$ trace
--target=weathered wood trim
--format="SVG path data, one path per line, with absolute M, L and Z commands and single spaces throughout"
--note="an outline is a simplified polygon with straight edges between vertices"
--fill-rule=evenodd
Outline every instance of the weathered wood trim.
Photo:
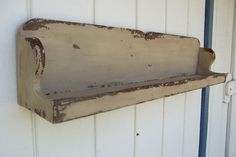
M 154 32 L 145 33 L 138 30 L 123 28 L 118 28 L 96 25 L 51 20 L 37 19 L 32 19 L 23 25 L 18 34 L 18 103 L 34 112 L 53 123 L 57 123 L 69 120 L 115 109 L 127 106 L 193 90 L 220 83 L 225 82 L 226 74 L 215 73 L 210 71 L 210 67 L 215 58 L 214 50 L 200 48 L 199 40 L 191 37 L 172 35 Z

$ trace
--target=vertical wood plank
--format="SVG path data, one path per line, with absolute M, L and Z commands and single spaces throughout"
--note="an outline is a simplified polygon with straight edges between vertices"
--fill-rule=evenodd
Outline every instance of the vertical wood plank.
M 68 1 L 64 0 L 49 0 L 51 1 L 43 0 L 31 0 L 32 2 L 31 6 L 32 14 L 31 16 L 36 18 L 38 17 L 50 19 L 55 19 L 79 22 L 86 22 L 90 23 L 93 22 L 94 14 L 93 5 L 93 0 L 85 0 L 87 1 L 81 0 L 72 0 Z
M 33 151 L 32 138 L 31 125 L 30 116 L 30 112 L 23 108 L 18 106 L 16 103 L 12 104 L 7 103 L 5 104 L 0 104 L 0 126 L 1 124 L 0 131 L 0 156 L 23 157 L 32 157 L 34 153 Z
M 215 12 L 214 17 L 213 36 L 213 48 L 215 51 L 217 57 L 216 58 L 214 65 L 214 69 L 215 71 L 226 72 L 230 72 L 231 54 L 232 43 L 233 19 L 233 8 L 234 10 L 233 0 L 215 0 Z
M 72 157 L 76 157 L 80 156 L 85 157 L 93 157 L 94 155 L 94 133 L 93 116 L 88 117 L 80 119 L 67 122 L 60 124 L 53 125 L 50 123 L 39 117 L 37 119 L 37 139 L 38 143 L 37 143 L 39 155 L 41 157 L 65 157 L 67 156 Z
M 199 138 L 200 122 L 201 102 L 201 89 L 200 89 L 198 90 L 197 90 L 186 93 L 185 111 L 184 130 L 183 153 L 183 157 L 196 157 L 198 156 Z M 202 47 L 204 43 L 204 32 L 205 10 L 205 0 L 189 0 L 188 3 L 188 9 L 187 30 L 187 35 L 190 36 L 197 37 L 199 40 Z
M 98 114 L 96 117 L 96 157 L 129 157 L 133 156 L 134 152 L 134 132 L 135 110 L 133 105 L 129 107 L 123 108 L 119 110 L 111 111 L 106 113 Z M 135 28 L 135 19 L 136 7 L 135 0 L 96 0 L 95 7 L 95 20 L 96 24 L 101 24 L 120 27 L 124 27 Z
M 233 18 L 233 0 L 215 0 L 214 13 L 213 37 L 213 48 L 216 53 L 216 60 L 213 67 L 214 71 L 226 72 L 230 72 L 231 51 Z M 226 136 L 227 116 L 228 104 L 223 104 L 224 85 L 220 84 L 212 87 L 210 92 L 209 115 L 209 119 L 208 123 L 209 125 L 208 130 L 207 153 L 207 157 L 213 157 L 211 156 L 218 157 L 225 156 Z
M 186 35 L 187 29 L 188 7 L 188 0 L 167 0 L 167 7 L 166 14 L 167 12 L 166 19 L 166 29 L 167 33 L 183 35 Z
M 95 143 L 94 122 L 94 116 L 92 116 L 56 125 L 50 124 L 46 121 L 37 116 L 36 119 L 36 140 L 38 148 L 38 152 L 39 156 L 46 157 L 61 157 L 68 156 L 72 157 L 74 156 L 93 157 L 95 153 L 95 148 L 94 141 Z M 53 0 L 49 1 L 45 0 L 32 0 L 32 17 L 39 17 L 71 21 L 75 21 L 92 23 L 94 19 L 94 11 L 93 0 L 89 0 L 85 1 L 81 0 L 70 0 L 72 1 L 60 0 L 61 1 Z
M 209 113 L 208 134 L 207 147 L 207 156 L 210 157 L 214 156 L 216 157 L 220 157 L 224 156 L 225 150 L 225 144 L 226 130 L 226 126 L 227 108 L 227 104 L 223 104 L 222 102 L 223 98 L 223 84 L 221 84 L 214 86 L 210 91 L 211 95 L 210 99 L 209 108 L 210 112 Z
M 166 4 L 165 0 L 138 0 L 137 3 L 137 28 L 143 31 L 150 31 L 165 32 L 165 23 L 166 17 L 165 19 Z
M 200 122 L 200 116 L 201 98 L 201 89 L 193 91 L 187 93 L 185 107 L 185 121 L 184 132 L 183 151 L 183 157 L 198 157 L 199 138 Z
M 96 117 L 96 138 L 97 136 L 96 142 L 97 140 L 96 147 L 96 156 L 99 157 L 132 157 L 133 155 L 134 143 L 134 108 L 135 107 L 132 106 L 124 108 L 115 111 L 111 111 L 106 113 L 98 114 Z
M 136 117 L 137 115 L 136 124 L 136 153 L 136 157 L 146 157 L 144 156 L 152 157 L 156 157 L 161 156 L 162 152 L 162 144 L 163 116 L 163 99 L 160 99 L 156 100 L 137 105 L 137 112 Z
M 201 46 L 203 46 L 204 42 L 204 31 L 205 13 L 205 0 L 189 0 L 188 11 L 188 22 L 187 35 L 198 38 L 200 41 Z
M 96 24 L 100 24 L 112 26 L 121 27 L 135 28 L 136 18 L 136 5 L 135 0 L 96 0 L 95 7 L 95 18 Z
M 162 141 L 163 119 L 163 99 L 156 100 L 137 105 L 136 112 L 137 110 L 136 117 L 136 136 L 135 153 L 136 157 L 146 157 L 144 156 L 154 157 L 161 156 L 162 152 Z M 165 32 L 165 11 L 166 5 L 165 0 L 137 0 L 137 28 L 143 31 L 150 31 Z
M 185 94 L 179 94 L 179 95 L 168 97 L 163 100 L 165 100 L 164 105 L 164 119 L 163 148 L 163 157 L 174 157 L 172 156 L 178 157 L 182 157 L 183 141 L 184 121 L 184 110 L 185 98 Z
M 164 99 L 164 127 L 163 132 L 164 130 L 163 141 L 163 157 L 172 157 L 170 156 L 182 157 L 184 148 L 183 149 L 184 140 L 184 136 L 185 116 L 185 112 L 186 94 L 179 94 L 179 95 L 168 97 Z M 187 35 L 188 21 L 188 1 L 186 0 L 176 0 L 178 1 L 171 0 L 167 0 L 166 21 L 166 32 L 169 33 L 174 34 Z
M 235 157 L 236 155 L 236 148 L 235 150 L 236 144 L 236 122 L 235 124 L 236 118 L 236 96 L 233 96 L 232 101 L 231 116 L 230 131 L 229 140 L 229 144 L 228 153 L 229 157 Z
M 232 98 L 232 101 L 230 105 L 230 109 L 228 113 L 231 115 L 227 116 L 231 119 L 229 121 L 228 134 L 228 150 L 227 148 L 228 157 L 232 157 L 236 156 L 236 122 L 236 98 L 235 94 Z M 235 6 L 234 11 L 234 30 L 233 35 L 232 56 L 232 60 L 231 60 L 233 63 L 231 68 L 232 68 L 231 70 L 233 74 L 233 78 L 236 79 L 236 1 L 234 5 Z
M 0 10 L 1 8 L 1 13 L 0 18 L 1 22 L 0 27 L 1 34 L 0 39 L 0 70 L 1 74 L 0 81 L 0 86 L 2 90 L 0 92 L 1 96 L 0 103 L 1 104 L 7 103 L 12 105 L 16 103 L 16 35 L 17 31 L 20 26 L 27 18 L 27 1 L 25 0 L 20 0 L 19 2 L 15 0 L 10 0 L 8 1 L 1 1 Z M 18 7 L 17 5 L 16 7 L 15 3 L 19 3 Z
M 0 96 L 0 156 L 7 156 L 16 157 L 20 156 L 25 157 L 32 157 L 33 155 L 32 138 L 31 129 L 30 112 L 17 105 L 16 98 L 16 48 L 16 36 L 17 30 L 22 23 L 26 20 L 27 16 L 27 0 L 9 0 L 7 1 L 1 1 L 0 10 L 1 10 L 0 19 L 1 22 L 0 27 L 0 65 L 0 89 L 1 87 Z

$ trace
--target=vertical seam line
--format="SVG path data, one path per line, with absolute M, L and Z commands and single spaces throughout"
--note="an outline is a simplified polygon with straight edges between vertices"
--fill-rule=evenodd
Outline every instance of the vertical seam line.
M 37 137 L 37 132 L 36 117 L 35 115 L 32 111 L 31 113 L 31 122 L 32 132 L 32 136 L 33 150 L 33 156 L 38 157 L 39 157 L 38 145 L 37 141 L 38 142 L 37 138 L 38 136 Z
M 92 10 L 93 18 L 93 23 L 96 24 L 96 0 L 93 0 L 93 6 Z
M 187 33 L 186 31 L 187 36 L 189 36 L 189 22 L 190 24 L 189 20 L 190 22 L 189 16 L 190 18 L 189 12 L 190 14 L 189 8 L 190 10 L 190 0 L 187 0 L 187 31 L 186 29 Z
M 136 121 L 137 123 L 136 119 L 136 115 L 137 115 L 136 111 L 137 109 L 135 104 L 134 107 L 134 141 L 133 152 L 133 156 L 136 157 L 136 143 L 137 139 L 136 141 L 137 136 L 136 135 L 137 129 L 136 126 L 137 128 Z
M 184 96 L 184 113 L 183 117 L 184 115 L 183 120 L 183 133 L 182 137 L 183 135 L 182 140 L 182 157 L 184 156 L 184 152 L 185 148 L 184 149 L 185 145 L 185 136 L 186 120 L 186 102 L 188 94 L 189 93 L 185 93 Z M 187 13 L 187 17 L 186 21 L 187 19 L 186 23 L 187 21 L 186 31 L 186 35 L 189 36 L 189 19 L 190 15 L 189 14 L 190 4 L 190 0 L 187 0 L 187 10 L 186 8 Z
M 168 8 L 167 10 L 168 0 L 165 0 L 165 33 L 167 33 L 167 21 L 168 19 L 167 14 Z
M 94 157 L 98 156 L 97 155 L 97 127 L 96 129 L 97 125 L 96 119 L 97 119 L 96 115 L 93 116 L 94 120 L 93 118 L 94 122 Z
M 162 111 L 162 115 L 163 113 L 162 118 L 162 130 L 161 145 L 161 157 L 163 157 L 164 153 L 164 140 L 165 132 L 164 134 L 165 128 L 165 98 L 163 98 L 163 102 L 162 106 L 163 104 Z M 168 6 L 168 2 L 167 1 L 169 0 L 165 0 L 165 33 L 167 33 L 167 18 L 168 20 L 167 15 L 167 14 L 168 8 L 167 10 Z
M 161 157 L 163 157 L 164 153 L 164 134 L 165 120 L 165 98 L 163 98 L 163 102 L 162 113 L 163 114 L 162 117 L 163 117 L 162 120 L 162 130 L 161 145 Z
M 134 136 L 133 151 L 133 156 L 136 157 L 136 144 L 137 138 L 136 134 L 137 130 L 137 105 L 134 105 Z M 135 0 L 135 29 L 138 29 L 138 0 Z
M 138 0 L 135 0 L 135 28 L 138 29 Z
M 97 118 L 96 113 L 93 117 L 94 127 L 94 157 L 98 156 L 97 155 Z M 93 14 L 93 23 L 96 24 L 96 0 L 93 0 L 93 6 L 92 10 Z
M 33 152 L 33 156 L 35 157 L 39 157 L 38 142 L 37 130 L 36 117 L 34 113 L 32 112 L 30 113 L 31 125 L 31 130 L 32 138 Z M 27 0 L 26 3 L 27 7 L 26 5 L 27 13 L 27 20 L 29 20 L 32 16 L 32 0 Z
M 183 117 L 184 115 L 183 120 L 183 130 L 182 145 L 182 157 L 184 157 L 184 152 L 185 148 L 184 150 L 185 140 L 185 131 L 186 125 L 185 127 L 186 123 L 186 106 L 187 94 L 186 92 L 184 99 L 184 113 Z
M 226 134 L 225 147 L 225 157 L 230 157 L 231 152 L 230 154 L 231 149 L 230 147 L 231 139 L 230 141 L 231 134 L 231 130 L 232 114 L 232 97 L 228 105 L 227 118 Z M 235 67 L 234 69 L 235 63 L 235 50 L 236 28 L 235 30 L 236 24 L 236 0 L 234 1 L 233 2 L 234 5 L 233 10 L 233 27 L 232 34 L 231 49 L 231 58 L 230 73 L 232 73 L 233 79 L 235 79 L 234 75 Z

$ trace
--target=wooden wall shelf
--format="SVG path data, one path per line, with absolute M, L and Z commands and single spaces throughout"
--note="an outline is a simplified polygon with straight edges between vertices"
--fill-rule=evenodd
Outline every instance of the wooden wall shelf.
M 209 69 L 215 58 L 214 52 L 209 49 L 200 48 L 200 44 L 198 39 L 190 37 L 164 34 L 153 32 L 143 33 L 142 31 L 123 28 L 116 28 L 97 25 L 78 23 L 60 21 L 41 19 L 31 19 L 22 26 L 18 34 L 17 46 L 18 56 L 18 103 L 34 112 L 53 123 L 57 123 L 66 121 L 135 104 L 197 89 L 216 84 L 225 82 L 226 74 L 216 73 L 210 71 Z

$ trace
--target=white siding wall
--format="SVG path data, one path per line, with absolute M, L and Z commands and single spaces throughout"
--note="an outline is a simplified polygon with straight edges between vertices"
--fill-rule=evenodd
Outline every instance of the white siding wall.
M 227 139 L 228 149 L 227 148 L 228 152 L 229 157 L 234 157 L 236 153 L 236 148 L 235 150 L 236 142 L 236 96 L 235 94 L 232 98 L 232 101 L 229 107 L 229 110 L 230 108 L 228 119 L 229 117 L 228 126 L 228 135 Z M 236 62 L 235 64 L 236 58 L 236 10 L 235 9 L 234 14 L 234 37 L 232 49 L 233 51 L 232 55 L 232 59 L 233 63 L 231 69 L 232 67 L 233 78 L 236 79 Z M 236 2 L 235 5 L 235 6 L 236 9 L 236 5 Z
M 0 0 L 0 103 L 0 156 L 19 157 L 64 157 L 68 156 L 95 157 L 184 157 L 197 157 L 198 152 L 200 111 L 201 90 L 194 91 L 129 107 L 55 125 L 51 124 L 32 113 L 20 107 L 16 103 L 15 40 L 16 31 L 20 24 L 26 20 L 33 17 L 40 17 L 100 24 L 123 27 L 136 28 L 146 31 L 155 31 L 199 37 L 203 46 L 204 20 L 204 0 L 49 0 Z M 226 107 L 221 102 L 222 84 L 212 89 L 216 95 L 212 95 L 210 113 L 210 126 L 208 148 L 208 157 L 223 157 L 225 131 Z M 215 69 L 220 70 L 228 70 L 225 63 L 229 63 L 230 52 L 229 48 L 230 32 L 226 35 L 221 33 L 222 30 L 227 31 L 226 23 L 231 24 L 231 4 L 234 0 L 220 0 L 216 0 L 216 17 L 214 31 L 214 47 L 217 51 L 217 61 Z M 220 129 L 219 133 L 215 133 L 215 129 Z
M 216 53 L 216 59 L 212 69 L 219 72 L 230 72 L 231 57 L 232 45 L 233 17 L 234 13 L 234 0 L 215 0 L 214 11 L 214 18 L 212 46 Z M 214 86 L 210 90 L 209 116 L 208 127 L 208 131 L 207 152 L 207 157 L 221 157 L 225 156 L 226 134 L 227 118 L 228 108 L 228 104 L 223 103 L 224 88 L 224 84 Z M 236 123 L 236 119 L 234 119 L 234 123 Z M 236 156 L 235 154 L 230 157 Z M 234 147 L 236 148 L 236 144 Z

